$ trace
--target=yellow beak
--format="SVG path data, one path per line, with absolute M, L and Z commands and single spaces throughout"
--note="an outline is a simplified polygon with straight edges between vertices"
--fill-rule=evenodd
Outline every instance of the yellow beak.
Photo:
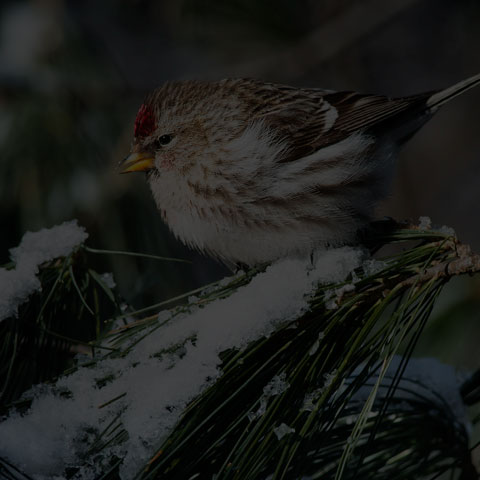
M 149 170 L 154 168 L 155 163 L 155 159 L 151 153 L 131 152 L 123 161 L 120 165 L 121 169 L 120 173 L 125 173 L 145 171 Z

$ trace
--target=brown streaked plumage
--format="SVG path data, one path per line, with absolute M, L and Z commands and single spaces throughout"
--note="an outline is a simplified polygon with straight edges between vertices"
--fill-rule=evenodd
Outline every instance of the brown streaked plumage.
M 392 158 L 398 147 L 426 122 L 440 105 L 480 83 L 480 74 L 442 91 L 395 99 L 382 96 L 314 89 L 304 89 L 246 79 L 228 79 L 215 82 L 186 81 L 165 83 L 147 97 L 136 118 L 132 153 L 124 163 L 125 171 L 146 171 L 155 200 L 163 218 L 175 235 L 188 245 L 229 263 L 257 264 L 294 254 L 306 254 L 318 247 L 354 241 L 357 231 L 368 222 L 377 202 L 386 193 L 392 170 Z

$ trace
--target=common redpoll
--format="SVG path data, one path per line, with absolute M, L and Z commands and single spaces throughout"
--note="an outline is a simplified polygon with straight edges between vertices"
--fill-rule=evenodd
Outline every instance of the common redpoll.
M 254 265 L 289 255 L 309 253 L 317 247 L 349 243 L 355 240 L 357 232 L 370 221 L 375 204 L 387 193 L 393 165 L 393 157 L 399 146 L 421 127 L 442 104 L 480 83 L 479 74 L 444 90 L 395 99 L 373 95 L 293 87 L 245 79 L 227 79 L 216 82 L 187 81 L 166 83 L 151 93 L 145 100 L 136 117 L 132 151 L 123 164 L 123 172 L 145 171 L 157 205 L 164 220 L 176 236 L 186 244 L 228 263 Z

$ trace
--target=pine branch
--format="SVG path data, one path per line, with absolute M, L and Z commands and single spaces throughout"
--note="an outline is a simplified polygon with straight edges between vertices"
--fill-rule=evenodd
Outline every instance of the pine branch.
M 223 376 L 187 409 L 181 421 L 139 478 L 178 478 L 184 477 L 206 478 L 215 474 L 222 478 L 275 478 L 298 478 L 307 474 L 317 478 L 362 478 L 361 471 L 369 478 L 374 470 L 362 460 L 360 470 L 355 465 L 360 460 L 356 451 L 361 444 L 370 443 L 370 452 L 377 452 L 376 465 L 384 467 L 389 461 L 393 467 L 386 470 L 385 478 L 408 478 L 417 461 L 419 456 L 397 454 L 396 462 L 391 448 L 385 448 L 378 439 L 384 436 L 389 401 L 394 395 L 386 396 L 382 405 L 375 402 L 375 392 L 380 386 L 380 374 L 363 409 L 352 409 L 350 401 L 369 378 L 369 370 L 381 362 L 383 376 L 394 354 L 405 340 L 418 338 L 442 286 L 451 276 L 479 271 L 478 256 L 452 238 L 439 235 L 435 238 L 415 229 L 394 232 L 389 241 L 416 239 L 426 242 L 389 260 L 383 269 L 370 275 L 360 272 L 354 289 L 344 289 L 346 284 L 322 287 L 311 305 L 311 311 L 296 321 L 296 332 L 289 323 L 269 338 L 258 341 L 223 364 Z M 414 424 L 409 423 L 413 414 L 405 414 L 404 422 L 397 408 L 397 422 L 402 421 L 401 425 L 386 429 L 394 444 L 409 425 L 409 434 L 417 427 L 410 440 L 414 445 L 427 422 L 419 423 L 416 411 Z M 270 399 L 270 404 L 265 407 L 264 385 L 271 379 L 284 374 L 289 388 Z M 453 455 L 448 441 L 444 453 L 425 465 L 423 474 L 434 472 Z M 332 290 L 337 292 L 338 311 L 325 311 L 325 298 Z M 344 382 L 362 365 L 362 373 L 346 389 Z M 386 308 L 396 300 L 400 303 L 395 313 L 385 319 Z M 355 414 L 357 418 L 352 429 L 338 426 Z M 310 412 L 303 410 L 306 397 L 316 400 Z M 343 432 L 335 451 L 331 451 L 332 438 L 336 438 L 337 432 Z M 460 428 L 458 445 L 465 447 L 466 433 Z M 286 436 L 275 435 L 283 425 Z M 379 416 L 377 422 L 369 420 L 372 414 Z M 425 410 L 433 407 L 426 401 Z M 408 446 L 404 441 L 402 447 L 406 451 Z
M 248 341 L 224 342 L 229 329 L 235 327 L 226 319 L 215 327 L 226 331 L 205 332 L 216 306 L 237 296 L 271 270 L 265 266 L 224 280 L 183 296 L 186 303 L 153 315 L 143 315 L 168 303 L 118 315 L 128 323 L 100 336 L 94 357 L 71 370 L 45 393 L 53 401 L 62 398 L 59 408 L 86 408 L 81 402 L 89 401 L 89 418 L 71 427 L 72 449 L 77 449 L 76 462 L 68 464 L 70 478 L 80 478 L 88 472 L 102 472 L 101 478 L 173 479 L 202 478 L 240 479 L 355 478 L 403 479 L 438 475 L 442 471 L 459 469 L 466 475 L 472 472 L 467 430 L 445 398 L 426 384 L 410 378 L 407 363 L 443 286 L 454 276 L 479 272 L 480 258 L 447 232 L 423 231 L 403 224 L 378 234 L 371 248 L 397 245 L 403 249 L 392 255 L 367 258 L 341 281 L 320 283 L 308 301 L 308 307 L 284 318 Z M 213 362 L 204 372 L 213 372 L 211 378 L 173 377 L 179 364 L 196 371 L 198 362 Z M 179 393 L 177 404 L 164 403 L 170 388 L 185 389 L 190 382 L 196 382 L 194 399 Z M 457 390 L 472 404 L 478 402 L 476 376 Z M 85 284 L 76 273 L 76 288 L 70 275 L 71 292 L 76 292 L 77 304 L 86 312 L 85 302 L 91 305 L 87 294 L 80 300 L 76 290 Z M 151 458 L 139 464 L 138 449 Z M 214 349 L 219 335 L 219 345 L 230 345 L 221 352 Z M 209 358 L 195 356 L 198 351 L 208 352 Z M 28 406 L 28 398 L 23 397 L 21 408 Z M 91 391 L 84 392 L 87 381 L 91 382 Z M 292 282 L 286 269 L 286 283 Z M 205 351 L 205 341 L 212 345 Z M 425 431 L 431 433 L 426 443 Z

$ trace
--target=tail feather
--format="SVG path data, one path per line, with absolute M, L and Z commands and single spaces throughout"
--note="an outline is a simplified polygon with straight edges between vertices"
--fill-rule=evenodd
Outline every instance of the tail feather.
M 427 101 L 426 106 L 434 110 L 457 96 L 476 86 L 480 84 L 480 73 L 478 74 L 459 82 L 452 86 L 431 95 Z

